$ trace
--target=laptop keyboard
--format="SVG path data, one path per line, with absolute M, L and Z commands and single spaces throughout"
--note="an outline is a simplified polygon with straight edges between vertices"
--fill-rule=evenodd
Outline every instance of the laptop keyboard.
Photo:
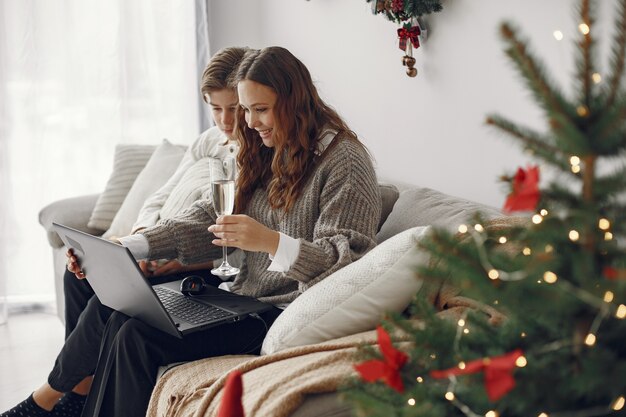
M 190 300 L 185 296 L 162 287 L 157 286 L 153 288 L 165 308 L 170 314 L 193 324 L 198 324 L 234 315 L 232 313 L 216 307 L 198 303 Z

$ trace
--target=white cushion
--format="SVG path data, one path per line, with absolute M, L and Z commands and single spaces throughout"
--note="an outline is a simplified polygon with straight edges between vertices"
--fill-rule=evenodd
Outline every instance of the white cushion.
M 160 218 L 168 218 L 172 217 L 184 209 L 188 208 L 197 200 L 211 198 L 211 181 L 224 178 L 224 172 L 221 160 L 213 157 L 206 157 L 200 159 L 193 163 L 185 172 L 171 192 L 161 209 L 160 214 Z
M 379 245 L 357 261 L 350 264 L 326 278 L 306 291 L 290 304 L 271 326 L 263 342 L 261 354 L 270 354 L 291 347 L 318 343 L 376 328 L 385 312 L 393 311 L 399 312 L 405 309 L 423 284 L 416 276 L 415 267 L 427 259 L 426 253 L 417 248 L 417 243 L 425 234 L 430 227 L 416 227 L 398 234 Z
M 156 147 L 153 145 L 140 145 L 118 144 L 115 149 L 113 170 L 106 184 L 104 191 L 99 195 L 87 225 L 90 228 L 104 231 L 109 228 L 115 215 L 121 206 L 125 198 L 136 178 L 146 164 Z
M 185 146 L 171 144 L 167 139 L 163 139 L 162 143 L 158 146 L 143 169 L 139 174 L 134 182 L 122 204 L 112 221 L 110 228 L 104 233 L 103 237 L 107 238 L 113 236 L 117 237 L 126 236 L 130 234 L 132 226 L 136 220 L 139 212 L 145 201 L 149 196 L 163 186 L 166 182 L 173 174 L 178 166 L 185 152 Z

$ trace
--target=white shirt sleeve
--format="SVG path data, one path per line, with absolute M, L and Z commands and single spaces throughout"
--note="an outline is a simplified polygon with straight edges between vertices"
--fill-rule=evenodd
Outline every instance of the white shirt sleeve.
M 149 244 L 147 240 L 143 234 L 137 234 L 133 235 L 122 237 L 118 239 L 120 241 L 121 245 L 129 249 L 135 259 L 138 260 L 146 259 L 148 255 L 149 251 Z
M 268 268 L 268 271 L 277 272 L 287 272 L 295 262 L 299 254 L 300 248 L 300 241 L 280 232 L 279 233 L 279 244 L 275 256 L 268 255 L 272 262 Z

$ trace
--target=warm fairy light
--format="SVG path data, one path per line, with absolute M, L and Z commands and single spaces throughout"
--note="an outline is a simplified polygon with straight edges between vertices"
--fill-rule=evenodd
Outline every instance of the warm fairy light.
M 543 276 L 543 280 L 547 283 L 552 284 L 556 282 L 557 280 L 557 276 L 554 272 L 550 271 L 546 271 Z
M 464 334 L 469 334 L 469 329 L 465 328 L 463 331 Z
M 559 30 L 555 30 L 553 33 L 554 38 L 558 41 L 561 41 L 563 38 L 563 33 Z
M 466 365 L 465 362 L 461 361 L 460 363 L 459 361 L 458 368 L 461 369 L 465 369 Z
M 407 403 L 411 406 L 414 406 L 416 404 L 416 400 L 412 398 L 408 399 Z
M 485 415 L 485 417 L 499 417 L 499 414 L 494 410 L 489 410 Z
M 541 209 L 539 215 L 540 213 L 540 215 L 545 217 L 548 213 L 549 212 L 545 209 Z
M 453 401 L 455 398 L 454 393 L 449 391 L 445 393 L 445 398 L 450 401 Z
M 582 105 L 579 105 L 576 110 L 578 115 L 581 117 L 584 117 L 588 115 L 588 110 L 586 106 Z
M 461 224 L 458 228 L 458 232 L 462 233 L 466 233 L 468 231 L 468 227 L 464 224 Z
M 424 379 L 420 376 L 419 375 L 416 379 L 417 382 L 419 383 L 423 383 Z
M 494 300 L 493 304 L 496 305 L 500 304 L 499 303 L 499 301 L 498 300 Z
M 600 74 L 596 72 L 592 74 L 592 78 L 593 82 L 597 84 L 601 82 L 602 80 L 601 74 Z
M 579 157 L 574 155 L 570 157 L 570 164 L 573 165 L 579 165 L 580 163 L 580 159 Z
M 525 367 L 527 364 L 527 359 L 523 356 L 521 356 L 517 358 L 515 362 L 516 366 L 522 368 L 520 367 Z
M 530 248 L 529 247 L 525 247 L 522 252 L 524 255 L 529 256 L 532 252 Z
M 609 241 L 607 240 L 612 240 L 613 238 L 613 234 L 610 232 L 606 232 L 604 236 L 604 240 Z
M 548 414 L 544 412 L 543 412 L 539 414 L 538 417 L 548 417 Z
M 626 399 L 623 397 L 625 396 L 622 396 L 618 397 L 612 406 L 612 408 L 614 411 L 618 411 L 622 409 L 624 406 L 626 402 Z
M 507 242 L 507 238 L 504 236 L 502 236 L 498 239 L 499 243 L 503 244 Z
M 535 224 L 540 224 L 542 221 L 542 216 L 538 214 L 536 214 L 532 216 L 532 222 Z
M 572 165 L 571 167 L 571 171 L 576 174 L 580 172 L 581 169 L 579 165 Z
M 585 344 L 589 346 L 593 346 L 594 345 L 596 341 L 596 337 L 593 333 L 589 333 L 586 337 L 585 340 Z
M 606 303 L 610 303 L 613 299 L 614 298 L 614 294 L 610 291 L 606 291 L 604 295 L 603 299 Z
M 580 236 L 578 231 L 574 230 L 570 230 L 568 235 L 570 240 L 574 241 L 574 242 L 578 240 Z
M 579 31 L 584 35 L 585 35 L 589 34 L 590 30 L 590 29 L 588 25 L 584 23 L 580 23 L 578 27 Z
M 524 332 L 522 332 L 520 336 L 523 338 L 527 337 L 526 336 L 526 333 Z
M 436 357 L 436 353 L 435 355 L 434 353 L 430 355 L 431 360 L 432 359 L 436 359 L 437 355 Z
M 550 245 L 548 243 L 545 247 L 545 251 L 546 253 L 550 253 L 552 252 L 554 248 Z
M 498 279 L 499 277 L 499 273 L 497 270 L 493 269 L 492 268 L 489 272 L 488 270 L 488 277 L 493 280 Z
M 626 318 L 626 305 L 622 304 L 620 304 L 617 309 L 616 313 L 616 317 L 620 319 L 622 319 Z
M 598 223 L 598 227 L 602 230 L 606 231 L 607 230 L 610 228 L 610 223 L 608 219 L 604 218 L 600 218 Z
M 474 229 L 478 232 L 483 232 L 484 230 L 483 226 L 480 224 L 476 224 L 475 226 L 474 224 Z
M 457 323 L 459 325 L 457 326 L 464 327 L 466 323 L 464 319 L 459 319 Z

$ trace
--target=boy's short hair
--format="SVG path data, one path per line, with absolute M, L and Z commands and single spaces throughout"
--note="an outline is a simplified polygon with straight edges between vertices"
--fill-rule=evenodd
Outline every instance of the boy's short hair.
M 247 47 L 228 47 L 220 50 L 211 58 L 203 73 L 201 81 L 201 91 L 204 102 L 207 102 L 206 95 L 210 92 L 227 88 L 234 88 L 232 80 L 237 71 L 238 67 L 246 52 L 251 49 Z

